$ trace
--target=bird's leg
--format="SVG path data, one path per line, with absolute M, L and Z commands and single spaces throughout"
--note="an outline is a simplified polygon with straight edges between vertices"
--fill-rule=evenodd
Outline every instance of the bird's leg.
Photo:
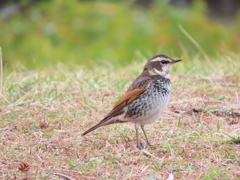
M 137 143 L 136 147 L 141 150 L 143 149 L 143 148 L 139 139 L 139 133 L 138 135 L 139 126 L 140 126 L 138 122 L 135 123 L 136 135 Z
M 144 126 L 142 124 L 141 128 L 143 132 L 146 139 L 147 144 L 150 146 L 151 146 L 151 145 L 148 139 L 144 129 Z

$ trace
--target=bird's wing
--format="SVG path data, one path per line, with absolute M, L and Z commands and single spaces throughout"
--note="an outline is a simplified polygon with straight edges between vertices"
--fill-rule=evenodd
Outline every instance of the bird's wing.
M 109 119 L 118 115 L 120 115 L 125 112 L 124 111 L 123 108 L 127 106 L 129 104 L 134 100 L 140 96 L 143 92 L 145 92 L 146 89 L 144 88 L 140 89 L 135 89 L 131 91 L 126 92 L 117 102 L 114 106 L 113 108 L 106 116 L 106 117 L 100 122 L 105 121 Z
M 134 81 L 127 91 L 117 102 L 114 106 L 113 108 L 101 122 L 109 119 L 118 115 L 120 115 L 125 112 L 124 111 L 123 108 L 130 104 L 130 103 L 136 99 L 143 93 L 146 91 L 146 87 L 153 81 L 151 78 L 141 78 L 143 79 L 139 80 L 136 82 L 137 79 Z
M 153 79 L 148 77 L 142 77 L 139 79 L 137 79 L 141 77 L 139 77 L 131 84 L 131 85 L 128 89 L 126 93 L 121 97 L 113 107 L 113 108 L 101 122 L 109 119 L 118 115 L 119 115 L 124 112 L 123 108 L 125 107 L 140 96 L 140 95 L 146 91 L 146 87 L 153 81 Z
M 121 106 L 125 106 L 125 105 L 130 103 L 134 100 L 139 97 L 139 95 L 143 93 L 146 89 L 144 88 L 140 88 L 142 89 L 135 89 L 131 91 L 126 92 L 124 95 L 124 96 L 121 97 L 114 106 L 113 109 L 113 110 L 116 109 Z
M 145 89 L 153 80 L 153 78 L 148 76 L 142 77 L 139 76 L 130 86 L 127 91 L 128 92 L 129 92 L 135 89 Z
M 137 82 L 139 83 L 135 83 L 133 82 L 132 84 L 125 94 L 120 98 L 114 106 L 112 110 L 106 115 L 104 119 L 102 119 L 99 123 L 83 133 L 82 135 L 85 135 L 94 130 L 102 126 L 103 126 L 115 123 L 124 123 L 124 121 L 121 121 L 116 118 L 112 119 L 112 118 L 122 114 L 126 112 L 125 111 L 124 108 L 146 91 L 146 86 L 147 88 L 148 84 L 153 80 L 148 78 L 144 78 L 140 81 Z

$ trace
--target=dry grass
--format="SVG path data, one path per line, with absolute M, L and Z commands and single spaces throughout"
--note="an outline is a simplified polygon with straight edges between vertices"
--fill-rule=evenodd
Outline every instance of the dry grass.
M 178 74 L 185 68 L 179 66 L 177 73 L 172 73 L 173 85 L 173 92 L 169 106 L 163 117 L 153 124 L 146 127 L 147 133 L 153 147 L 140 151 L 135 146 L 135 131 L 132 124 L 113 125 L 98 129 L 84 137 L 80 137 L 82 133 L 100 120 L 111 108 L 113 104 L 124 92 L 132 79 L 137 76 L 143 64 L 126 69 L 116 70 L 112 68 L 108 71 L 100 68 L 95 71 L 78 70 L 70 71 L 59 67 L 54 72 L 46 71 L 36 72 L 24 71 L 5 75 L 0 104 L 1 119 L 0 130 L 0 178 L 5 179 L 98 179 L 144 179 L 148 180 L 159 179 L 187 179 L 191 180 L 202 179 L 206 180 L 219 179 L 240 179 L 240 158 L 239 143 L 237 139 L 240 135 L 240 92 L 237 71 L 228 74 L 224 72 L 213 75 L 203 76 L 199 73 L 192 72 Z M 143 134 L 141 134 L 142 142 L 145 144 Z

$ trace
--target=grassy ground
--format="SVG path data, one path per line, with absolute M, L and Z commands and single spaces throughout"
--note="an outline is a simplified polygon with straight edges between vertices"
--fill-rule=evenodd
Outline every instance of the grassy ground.
M 239 143 L 237 139 L 240 135 L 240 92 L 239 65 L 235 58 L 205 62 L 195 59 L 187 59 L 173 69 L 172 76 L 173 91 L 170 103 L 162 118 L 158 120 L 153 124 L 146 126 L 146 130 L 153 147 L 140 151 L 135 146 L 135 131 L 132 124 L 112 125 L 98 129 L 85 137 L 80 137 L 82 133 L 97 122 L 108 113 L 114 103 L 124 92 L 131 82 L 141 71 L 144 63 L 138 64 L 133 63 L 124 69 L 116 69 L 109 65 L 105 67 L 97 67 L 90 71 L 80 67 L 69 70 L 60 65 L 53 70 L 33 71 L 25 70 L 4 74 L 4 81 L 1 86 L 0 107 L 0 179 L 7 179 L 100 179 L 144 179 L 148 180 L 159 179 L 173 179 L 191 180 L 202 179 L 206 180 L 221 179 L 240 179 L 240 158 Z M 143 134 L 141 134 L 142 142 L 145 143 Z

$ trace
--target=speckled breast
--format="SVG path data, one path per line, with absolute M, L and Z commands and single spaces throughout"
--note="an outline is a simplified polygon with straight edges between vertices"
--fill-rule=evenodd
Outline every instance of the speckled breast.
M 153 81 L 147 86 L 147 90 L 129 105 L 126 116 L 135 119 L 150 118 L 151 116 L 155 116 L 155 114 L 159 114 L 160 115 L 164 109 L 166 109 L 167 106 L 170 98 L 171 90 L 171 85 L 170 80 L 167 80 L 157 79 Z

